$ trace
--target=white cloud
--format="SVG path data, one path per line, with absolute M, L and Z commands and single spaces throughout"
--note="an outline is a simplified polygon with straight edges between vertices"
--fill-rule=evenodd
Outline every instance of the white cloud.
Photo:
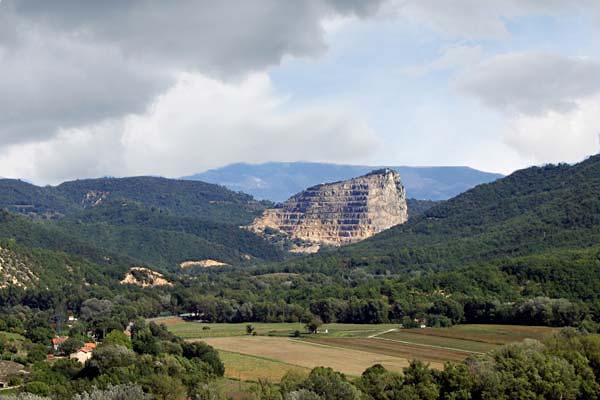
M 598 5 L 597 0 L 457 0 L 396 0 L 390 9 L 405 20 L 412 23 L 416 22 L 426 26 L 445 37 L 471 39 L 505 39 L 510 37 L 508 22 L 517 18 L 532 15 L 544 15 L 558 18 L 567 13 L 579 13 L 584 16 L 598 14 Z
M 321 0 L 292 2 L 273 0 L 248 1 L 220 0 L 199 1 L 181 0 L 176 4 L 160 0 L 115 0 L 84 2 L 77 0 L 7 0 L 0 4 L 0 137 L 2 146 L 46 139 L 64 131 L 98 124 L 144 110 L 155 98 L 175 83 L 174 77 L 181 72 L 193 72 L 230 81 L 242 80 L 249 73 L 263 70 L 280 62 L 283 57 L 316 57 L 326 50 L 322 22 L 327 19 L 345 17 L 366 17 L 376 12 L 382 0 L 356 1 Z
M 505 126 L 501 134 L 502 139 L 522 157 L 536 163 L 561 162 L 574 162 L 599 151 L 598 135 L 600 131 L 600 63 L 593 59 L 572 57 L 548 53 L 528 52 L 497 55 L 486 60 L 475 67 L 464 71 L 457 83 L 458 90 L 473 96 L 492 109 L 501 112 L 505 119 Z
M 379 145 L 378 139 L 365 122 L 354 116 L 351 111 L 332 106 L 310 107 L 288 110 L 285 99 L 274 92 L 269 79 L 265 74 L 254 74 L 237 84 L 227 83 L 197 74 L 181 74 L 176 85 L 158 98 L 145 113 L 127 116 L 123 119 L 83 128 L 63 130 L 54 138 L 41 142 L 13 146 L 0 159 L 2 175 L 22 176 L 39 183 L 56 183 L 62 180 L 86 176 L 158 174 L 169 176 L 180 176 L 237 161 L 259 162 L 263 161 L 299 159 L 321 161 L 344 162 L 366 159 Z M 21 170 L 15 160 L 31 159 L 31 165 Z
M 458 45 L 452 45 L 440 49 L 439 57 L 428 63 L 418 65 L 405 69 L 404 72 L 411 76 L 418 76 L 426 74 L 430 72 L 473 67 L 475 65 L 485 58 L 485 50 L 480 46 Z
M 600 94 L 577 101 L 576 107 L 565 113 L 551 111 L 543 115 L 521 115 L 509 120 L 503 134 L 505 142 L 525 157 L 533 160 L 537 163 L 576 162 L 581 160 L 587 156 L 600 152 Z
M 571 57 L 549 53 L 528 52 L 504 54 L 492 57 L 473 68 L 465 71 L 458 82 L 458 88 L 474 96 L 488 106 L 505 111 L 532 115 L 543 114 L 549 111 L 567 112 L 577 107 L 578 100 L 600 92 L 600 62 L 590 59 Z

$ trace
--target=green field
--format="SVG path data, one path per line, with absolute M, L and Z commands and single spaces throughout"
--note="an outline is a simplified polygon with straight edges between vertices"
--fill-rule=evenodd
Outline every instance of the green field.
M 279 382 L 287 372 L 293 371 L 303 375 L 308 375 L 310 369 L 289 364 L 276 360 L 220 350 L 219 355 L 225 366 L 226 370 L 225 377 L 245 381 L 252 381 L 265 380 L 271 382 Z
M 426 335 L 415 332 L 409 332 L 402 330 L 398 331 L 392 332 L 376 337 L 381 340 L 387 340 L 427 346 L 432 346 L 458 350 L 479 353 L 483 353 L 499 347 L 498 345 L 465 339 L 449 338 L 441 336 Z
M 246 327 L 249 323 L 209 323 L 187 322 L 175 317 L 159 318 L 152 320 L 157 323 L 162 323 L 166 325 L 171 332 L 186 339 L 199 338 L 241 336 L 246 335 Z M 320 332 L 327 330 L 328 334 L 322 333 L 316 336 L 339 337 L 366 337 L 383 332 L 390 329 L 398 328 L 399 324 L 380 324 L 376 325 L 346 324 L 340 324 L 334 323 L 322 325 L 319 329 Z M 306 332 L 304 323 L 250 323 L 254 328 L 258 335 L 283 336 L 291 336 L 295 331 Z
M 407 329 L 401 331 L 402 333 L 439 338 L 456 339 L 490 344 L 495 345 L 502 345 L 527 339 L 534 339 L 539 340 L 559 330 L 555 328 L 540 326 L 507 325 L 487 324 L 465 324 L 446 328 Z
M 311 368 L 321 365 L 328 366 L 351 376 L 358 376 L 366 368 L 375 363 L 382 363 L 392 370 L 401 370 L 411 359 L 418 359 L 430 364 L 432 368 L 441 369 L 445 361 L 458 362 L 475 353 L 483 353 L 496 349 L 505 344 L 531 339 L 539 340 L 556 332 L 555 328 L 532 326 L 470 324 L 443 328 L 403 329 L 397 324 L 362 325 L 358 324 L 325 324 L 319 328 L 320 334 L 307 334 L 303 323 L 251 323 L 258 337 L 251 337 L 246 334 L 247 322 L 234 324 L 186 322 L 176 317 L 154 319 L 158 323 L 163 323 L 174 333 L 187 339 L 203 339 L 219 351 L 224 362 L 228 378 L 250 381 L 266 380 L 277 382 L 289 371 L 305 373 Z M 303 334 L 299 340 L 289 338 L 297 330 Z

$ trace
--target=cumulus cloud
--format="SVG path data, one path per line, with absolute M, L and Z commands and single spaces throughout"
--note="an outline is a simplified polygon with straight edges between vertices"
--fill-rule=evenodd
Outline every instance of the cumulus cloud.
M 544 115 L 523 115 L 509 120 L 504 132 L 504 141 L 527 159 L 533 159 L 538 163 L 577 162 L 589 155 L 600 152 L 600 95 L 595 95 L 578 101 L 575 108 L 565 113 L 551 111 Z
M 598 150 L 598 135 L 600 131 L 600 62 L 590 59 L 564 56 L 556 54 L 532 52 L 525 53 L 512 53 L 493 56 L 474 67 L 463 72 L 457 83 L 458 89 L 475 97 L 484 104 L 504 114 L 506 119 L 506 125 L 503 132 L 503 140 L 521 155 L 537 162 L 577 161 Z
M 393 12 L 409 21 L 415 21 L 426 26 L 444 36 L 454 38 L 477 39 L 504 39 L 511 35 L 507 24 L 511 20 L 530 15 L 543 15 L 559 17 L 567 13 L 578 12 L 582 15 L 598 15 L 598 4 L 596 0 L 490 0 L 486 1 L 476 0 L 395 0 L 391 8 Z
M 503 110 L 532 115 L 542 114 L 548 111 L 567 112 L 576 107 L 578 100 L 600 92 L 600 62 L 590 59 L 571 57 L 548 53 L 526 52 L 528 53 L 512 53 L 495 56 L 466 71 L 457 84 L 460 89 L 475 96 L 486 105 Z
M 423 75 L 430 72 L 473 67 L 475 65 L 485 58 L 485 52 L 482 46 L 458 45 L 453 45 L 442 48 L 439 53 L 439 57 L 430 62 L 405 69 L 405 71 L 408 75 L 417 76 Z
M 291 2 L 274 0 L 246 1 L 221 0 L 207 1 L 183 0 L 175 3 L 158 0 L 116 0 L 85 2 L 74 0 L 41 1 L 35 0 L 5 0 L 0 3 L 0 105 L 0 136 L 4 145 L 52 137 L 60 131 L 98 123 L 143 110 L 153 99 L 174 84 L 177 75 L 182 72 L 193 72 L 230 81 L 244 79 L 246 74 L 277 64 L 284 56 L 313 57 L 325 52 L 323 20 L 340 16 L 366 17 L 376 11 L 381 0 L 353 1 L 322 0 Z
M 227 83 L 201 75 L 185 73 L 179 75 L 176 84 L 152 103 L 144 113 L 130 115 L 123 119 L 82 128 L 62 130 L 56 137 L 40 142 L 13 146 L 0 156 L 0 169 L 6 175 L 25 176 L 37 183 L 56 183 L 62 180 L 85 176 L 157 174 L 176 177 L 241 160 L 252 162 L 297 159 L 344 162 L 364 159 L 379 147 L 378 139 L 365 122 L 352 115 L 351 111 L 332 105 L 289 109 L 286 98 L 275 93 L 267 74 L 252 74 L 241 82 Z M 30 159 L 32 163 L 14 163 L 20 159 Z

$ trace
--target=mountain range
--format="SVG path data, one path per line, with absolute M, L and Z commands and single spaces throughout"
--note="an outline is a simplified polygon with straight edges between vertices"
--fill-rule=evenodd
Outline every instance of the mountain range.
M 362 242 L 286 263 L 285 271 L 336 271 L 340 268 L 360 268 L 372 273 L 419 277 L 421 285 L 429 285 L 430 290 L 442 288 L 449 292 L 486 296 L 511 293 L 513 297 L 543 295 L 598 301 L 600 296 L 600 154 L 574 165 L 564 164 L 526 168 L 492 183 L 480 185 L 450 200 L 438 203 L 406 223 L 392 228 Z
M 385 167 L 377 166 L 343 165 L 325 163 L 303 162 L 270 162 L 261 164 L 237 163 L 186 177 L 182 179 L 202 181 L 222 185 L 232 190 L 247 193 L 258 199 L 265 199 L 277 202 L 282 202 L 297 193 L 309 187 L 323 183 L 347 180 Z M 409 198 L 420 200 L 445 200 L 455 196 L 479 184 L 491 182 L 504 176 L 499 174 L 484 172 L 467 167 L 425 167 L 387 166 L 399 172 Z
M 221 186 L 198 182 L 149 177 L 107 178 L 71 181 L 57 186 L 40 187 L 18 180 L 0 180 L 0 209 L 5 209 L 0 220 L 0 238 L 12 239 L 19 245 L 81 256 L 101 265 L 105 264 L 132 265 L 148 265 L 164 271 L 177 270 L 181 262 L 213 259 L 232 265 L 267 260 L 280 260 L 284 257 L 281 251 L 256 235 L 239 227 L 252 221 L 268 204 L 256 201 L 249 195 L 233 192 Z
M 130 266 L 146 266 L 160 271 L 185 285 L 200 284 L 205 268 L 193 269 L 194 280 L 188 280 L 190 272 L 179 267 L 182 262 L 212 259 L 233 266 L 209 271 L 216 296 L 230 295 L 251 296 L 257 303 L 256 291 L 261 290 L 256 277 L 276 273 L 292 274 L 302 291 L 304 279 L 318 279 L 322 294 L 341 293 L 343 285 L 374 287 L 390 276 L 404 287 L 421 293 L 411 301 L 426 301 L 440 290 L 460 298 L 489 298 L 514 301 L 533 296 L 563 297 L 578 301 L 600 302 L 600 156 L 594 156 L 576 165 L 562 164 L 528 168 L 492 182 L 479 185 L 449 200 L 429 204 L 406 222 L 358 243 L 304 257 L 289 257 L 268 242 L 239 227 L 252 220 L 271 204 L 257 202 L 250 196 L 207 183 L 149 178 L 82 180 L 44 188 L 13 180 L 0 180 L 0 208 L 8 209 L 0 214 L 0 247 L 12 253 L 11 271 L 30 260 L 30 269 L 46 284 L 60 284 L 60 276 L 70 269 L 82 281 L 108 282 L 121 278 Z M 272 301 L 292 301 L 295 292 L 283 286 L 268 293 Z M 303 291 L 302 302 L 312 297 Z

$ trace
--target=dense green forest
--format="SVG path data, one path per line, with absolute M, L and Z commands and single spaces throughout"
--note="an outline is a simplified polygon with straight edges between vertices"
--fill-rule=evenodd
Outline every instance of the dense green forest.
M 21 181 L 0 180 L 0 207 L 28 217 L 23 219 L 4 213 L 0 227 L 0 237 L 11 238 L 26 246 L 66 252 L 92 258 L 99 263 L 109 253 L 111 259 L 122 259 L 128 264 L 148 265 L 153 268 L 175 271 L 182 261 L 213 259 L 229 264 L 247 264 L 262 260 L 278 261 L 284 258 L 283 252 L 260 237 L 240 227 L 253 219 L 267 204 L 254 201 L 250 196 L 232 192 L 222 187 L 199 182 L 179 181 L 160 178 L 140 177 L 141 178 L 83 180 L 65 183 L 56 187 L 40 188 Z
M 57 186 L 39 187 L 20 180 L 0 179 L 0 208 L 21 212 L 40 217 L 53 217 L 70 214 L 99 204 L 106 200 L 129 199 L 149 207 L 159 208 L 180 216 L 190 216 L 204 220 L 242 224 L 248 223 L 268 204 L 255 201 L 251 196 L 241 193 L 233 192 L 221 186 L 197 181 L 176 180 L 156 177 L 132 177 L 128 178 L 108 178 L 77 180 L 63 183 Z
M 82 265 L 93 265 L 110 279 L 120 279 L 131 265 L 144 265 L 166 272 L 175 286 L 160 289 L 170 294 L 171 300 L 154 311 L 165 313 L 195 312 L 212 321 L 299 321 L 315 315 L 325 321 L 368 323 L 425 319 L 438 326 L 464 322 L 535 323 L 555 326 L 589 324 L 600 321 L 600 245 L 600 157 L 596 156 L 576 165 L 551 165 L 523 170 L 496 182 L 479 186 L 446 202 L 427 203 L 408 222 L 360 243 L 338 249 L 325 250 L 316 255 L 283 261 L 283 254 L 261 239 L 235 225 L 199 219 L 172 211 L 165 201 L 162 208 L 130 199 L 106 199 L 92 208 L 81 207 L 52 222 L 3 214 L 0 229 L 2 236 L 15 239 L 18 245 L 75 255 Z M 212 258 L 234 265 L 228 268 L 179 270 L 178 263 L 199 258 Z M 70 193 L 82 194 L 94 187 L 98 190 L 119 190 L 121 180 L 106 179 L 107 186 L 92 186 L 97 181 L 77 181 Z M 110 288 L 112 293 L 128 290 L 120 286 Z M 135 187 L 130 197 L 139 196 Z M 67 197 L 64 187 L 60 193 Z
M 437 372 L 415 362 L 400 376 L 375 367 L 354 383 L 330 370 L 317 369 L 305 380 L 276 387 L 263 384 L 261 398 L 375 398 L 472 399 L 515 398 L 515 393 L 525 393 L 526 398 L 552 398 L 549 393 L 561 394 L 558 398 L 597 398 L 597 338 L 586 334 L 600 331 L 600 156 L 596 156 L 576 165 L 551 165 L 523 170 L 501 180 L 475 188 L 449 201 L 423 204 L 407 222 L 363 242 L 338 249 L 328 249 L 311 256 L 286 259 L 279 250 L 238 226 L 265 206 L 248 198 L 219 188 L 216 195 L 186 195 L 182 204 L 174 196 L 154 194 L 143 200 L 145 178 L 128 192 L 109 182 L 105 186 L 83 181 L 62 187 L 42 189 L 13 181 L 0 181 L 14 189 L 1 192 L 8 211 L 0 211 L 0 250 L 4 271 L 0 294 L 0 330 L 24 336 L 22 362 L 32 366 L 53 335 L 64 331 L 67 315 L 80 315 L 79 334 L 104 339 L 111 331 L 123 331 L 130 322 L 155 316 L 187 313 L 209 322 L 301 322 L 395 323 L 411 326 L 417 320 L 436 327 L 469 322 L 572 326 L 578 330 L 547 343 L 516 346 Z M 213 372 L 203 364 L 191 364 L 184 345 L 154 326 L 150 347 L 106 356 L 122 369 L 102 371 L 59 364 L 55 367 L 38 366 L 25 388 L 39 395 L 67 399 L 101 381 L 100 390 L 136 390 L 158 392 L 165 389 L 151 387 L 154 374 L 142 366 L 158 361 L 179 371 L 170 391 L 202 396 L 185 371 L 201 374 L 202 390 L 208 389 Z M 132 265 L 161 270 L 171 285 L 149 288 L 119 283 Z M 230 263 L 231 267 L 179 269 L 180 261 L 211 258 Z M 331 396 L 318 382 L 336 385 L 351 397 Z M 238 209 L 225 220 L 219 218 L 232 206 Z M 535 380 L 527 373 L 534 365 L 538 370 Z M 62 383 L 64 390 L 48 384 L 52 379 Z M 576 350 L 573 357 L 564 350 L 569 347 Z M 551 386 L 558 379 L 564 386 Z M 131 385 L 117 389 L 110 385 Z M 173 188 L 166 182 L 164 192 Z

